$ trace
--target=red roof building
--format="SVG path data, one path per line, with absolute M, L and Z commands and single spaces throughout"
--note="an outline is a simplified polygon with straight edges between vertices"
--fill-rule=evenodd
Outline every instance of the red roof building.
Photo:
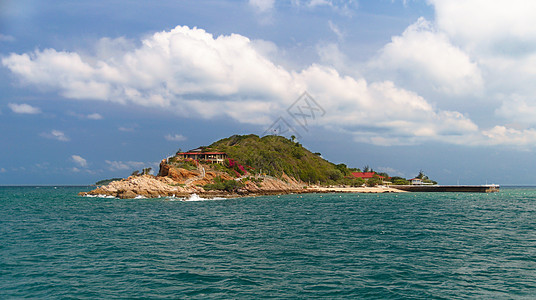
M 353 177 L 358 178 L 368 179 L 376 177 L 382 179 L 384 179 L 384 177 L 376 174 L 375 172 L 353 172 L 351 173 Z

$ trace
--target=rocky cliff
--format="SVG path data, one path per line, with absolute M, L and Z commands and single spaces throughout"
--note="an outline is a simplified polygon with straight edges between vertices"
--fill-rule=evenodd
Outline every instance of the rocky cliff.
M 114 181 L 105 186 L 101 186 L 89 192 L 79 193 L 83 196 L 91 195 L 96 196 L 112 196 L 120 198 L 133 198 L 140 196 L 151 198 L 170 196 L 181 197 L 186 197 L 194 193 L 201 196 L 214 197 L 234 197 L 242 195 L 258 195 L 297 192 L 303 192 L 304 184 L 295 179 L 284 174 L 279 178 L 258 174 L 246 173 L 239 177 L 233 177 L 223 167 L 195 162 L 190 164 L 196 165 L 196 170 L 188 170 L 166 160 L 162 160 L 158 176 L 149 175 L 131 176 L 125 179 Z M 229 182 L 236 181 L 233 189 L 208 189 L 210 185 L 214 186 L 217 182 Z

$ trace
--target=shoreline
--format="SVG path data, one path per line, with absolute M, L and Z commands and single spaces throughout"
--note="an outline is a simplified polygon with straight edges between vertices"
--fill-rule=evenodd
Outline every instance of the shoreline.
M 130 194 L 131 197 L 120 197 L 120 196 L 107 193 L 91 193 L 94 191 L 85 192 L 81 192 L 77 195 L 85 197 L 115 198 L 120 199 L 131 199 L 138 198 L 153 199 L 165 197 L 190 199 L 194 195 L 206 199 L 223 198 L 227 199 L 236 198 L 254 197 L 280 195 L 303 194 L 320 194 L 337 193 L 360 194 L 369 193 L 373 194 L 388 193 L 406 193 L 406 191 L 384 186 L 378 187 L 321 187 L 315 186 L 301 189 L 285 190 L 270 190 L 251 192 L 233 192 L 211 191 L 184 192 L 180 193 L 155 195 Z
M 408 191 L 406 191 L 387 186 L 367 187 L 318 187 L 310 187 L 306 189 L 312 192 L 327 193 L 404 193 Z

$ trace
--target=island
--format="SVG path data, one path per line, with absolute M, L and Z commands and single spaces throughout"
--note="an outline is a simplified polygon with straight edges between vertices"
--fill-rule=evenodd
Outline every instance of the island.
M 297 193 L 323 193 L 338 192 L 361 193 L 381 193 L 404 192 L 411 190 L 407 186 L 426 185 L 437 185 L 435 181 L 431 180 L 421 171 L 417 177 L 409 180 L 399 177 L 391 177 L 385 173 L 377 173 L 367 166 L 362 169 L 349 168 L 344 164 L 334 164 L 324 159 L 319 152 L 314 153 L 306 149 L 293 136 L 289 139 L 281 136 L 269 135 L 262 137 L 252 135 L 236 135 L 222 139 L 212 144 L 187 151 L 180 150 L 174 155 L 161 160 L 157 175 L 150 175 L 151 169 L 147 168 L 140 171 L 135 171 L 127 178 L 107 182 L 88 192 L 80 192 L 80 196 L 97 196 L 125 198 L 145 197 L 149 198 L 166 197 L 188 197 L 194 194 L 205 198 L 267 195 Z

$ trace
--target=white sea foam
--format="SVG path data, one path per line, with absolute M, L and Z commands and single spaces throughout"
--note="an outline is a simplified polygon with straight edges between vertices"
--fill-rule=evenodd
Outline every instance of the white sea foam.
M 221 200 L 224 200 L 228 198 L 224 198 L 222 197 L 206 198 L 200 197 L 200 196 L 194 193 L 187 197 L 175 197 L 174 195 L 172 196 L 166 197 L 167 200 L 172 201 L 187 201 L 191 202 L 202 201 Z
M 102 198 L 113 199 L 117 199 L 117 197 L 109 195 L 99 194 L 101 195 L 93 195 L 88 194 L 84 195 L 84 197 L 95 198 Z

